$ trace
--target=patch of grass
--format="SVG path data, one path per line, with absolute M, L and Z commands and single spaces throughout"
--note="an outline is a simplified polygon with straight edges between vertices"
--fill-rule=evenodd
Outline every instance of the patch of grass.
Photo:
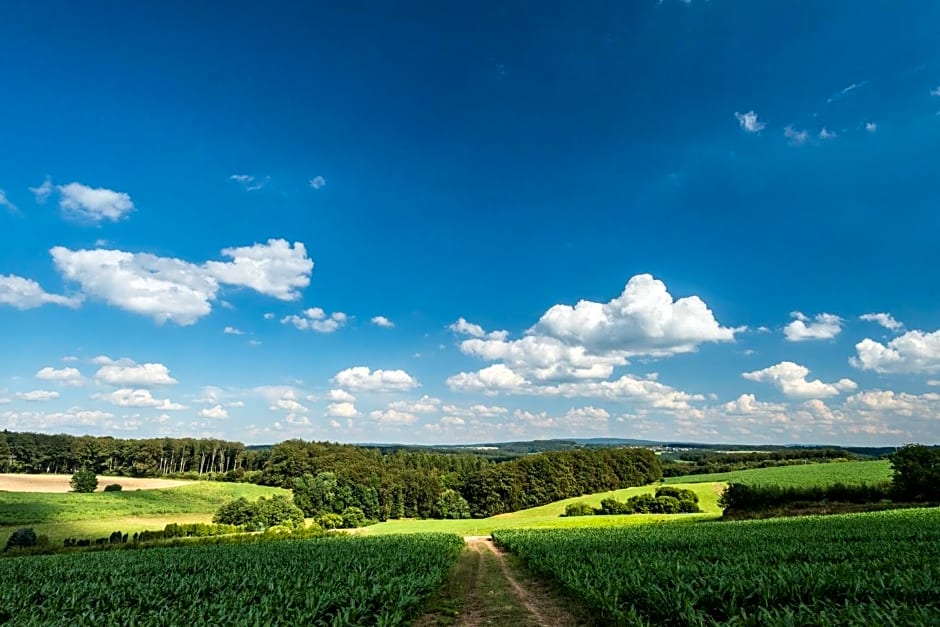
M 828 486 L 838 483 L 849 485 L 878 483 L 891 480 L 892 476 L 889 460 L 870 461 L 838 462 L 786 466 L 666 478 L 665 483 L 675 484 L 726 482 L 742 483 L 752 485 L 777 485 L 783 487 Z
M 442 520 L 427 520 L 407 519 L 386 521 L 363 529 L 361 533 L 374 534 L 440 532 L 454 533 L 462 535 L 487 535 L 496 529 L 511 528 L 568 528 L 618 526 L 662 522 L 714 519 L 722 514 L 716 500 L 725 484 L 717 483 L 698 483 L 680 486 L 693 490 L 699 496 L 702 514 L 661 515 L 640 514 L 617 516 L 603 516 L 561 517 L 567 505 L 574 502 L 585 502 L 594 507 L 599 507 L 600 501 L 606 498 L 614 498 L 621 501 L 640 494 L 654 494 L 657 485 L 630 488 L 568 499 L 538 507 L 484 519 Z
M 20 526 L 47 523 L 57 523 L 131 517 L 149 517 L 176 514 L 211 514 L 223 504 L 242 496 L 251 500 L 275 494 L 290 494 L 287 490 L 250 484 L 211 482 L 205 481 L 179 487 L 163 489 L 84 494 L 62 493 L 0 492 L 0 526 Z

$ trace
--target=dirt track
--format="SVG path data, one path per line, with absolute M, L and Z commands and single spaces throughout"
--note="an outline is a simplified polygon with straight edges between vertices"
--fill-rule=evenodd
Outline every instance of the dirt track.
M 71 475 L 55 475 L 49 474 L 37 475 L 15 474 L 0 474 L 0 491 L 63 493 L 71 491 L 69 483 Z M 186 485 L 192 482 L 172 480 L 98 476 L 98 486 L 97 491 L 103 491 L 105 486 L 114 483 L 121 484 L 125 491 L 168 488 Z

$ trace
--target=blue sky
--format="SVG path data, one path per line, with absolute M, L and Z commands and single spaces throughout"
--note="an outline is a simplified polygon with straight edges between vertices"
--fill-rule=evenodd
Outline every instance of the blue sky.
M 162 3 L 158 6 L 9 2 L 2 7 L 3 96 L 0 100 L 0 427 L 15 430 L 145 436 L 215 435 L 257 444 L 297 437 L 356 442 L 472 442 L 555 437 L 629 437 L 726 442 L 885 444 L 940 441 L 940 255 L 935 158 L 940 132 L 940 53 L 935 38 L 940 5 L 916 1 L 889 12 L 878 3 L 641 0 L 574 6 L 413 3 L 353 8 L 324 3 Z

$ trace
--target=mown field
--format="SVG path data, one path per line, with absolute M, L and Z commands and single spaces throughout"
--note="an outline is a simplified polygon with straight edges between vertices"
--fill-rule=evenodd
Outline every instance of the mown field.
M 940 624 L 940 509 L 916 509 L 840 516 L 686 525 L 673 525 L 571 530 L 500 530 L 494 533 L 495 542 L 522 557 L 532 569 L 561 583 L 606 618 L 624 625 L 798 624 L 835 625 Z
M 671 477 L 664 480 L 666 484 L 707 483 L 720 482 L 729 483 L 734 482 L 755 485 L 777 485 L 783 487 L 828 486 L 837 483 L 852 485 L 867 483 L 877 483 L 891 480 L 891 466 L 888 460 L 840 462 L 795 465 L 717 473 Z
M 0 492 L 0 539 L 19 527 L 30 526 L 39 534 L 45 534 L 56 544 L 68 536 L 93 537 L 107 535 L 116 530 L 132 533 L 146 529 L 158 529 L 171 522 L 208 522 L 220 506 L 241 496 L 251 499 L 276 494 L 289 494 L 289 491 L 250 484 L 211 482 L 194 482 L 184 486 L 162 489 L 83 494 L 67 493 Z
M 415 617 L 428 595 L 438 588 L 464 546 L 462 538 L 452 535 L 436 534 L 369 538 L 340 537 L 241 544 L 113 551 L 6 559 L 0 560 L 0 622 L 10 625 L 50 625 L 54 624 L 89 625 L 403 625 Z

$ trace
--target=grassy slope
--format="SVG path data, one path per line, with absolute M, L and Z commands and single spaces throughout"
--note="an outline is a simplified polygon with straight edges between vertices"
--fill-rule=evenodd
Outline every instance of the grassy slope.
M 890 462 L 886 460 L 843 462 L 797 465 L 767 468 L 667 478 L 665 482 L 669 484 L 690 483 L 734 482 L 751 484 L 776 485 L 787 487 L 796 486 L 824 486 L 836 483 L 850 484 L 873 483 L 891 480 Z
M 656 486 L 646 486 L 584 496 L 558 501 L 547 505 L 484 519 L 456 520 L 392 520 L 365 528 L 363 534 L 414 533 L 436 531 L 470 535 L 486 535 L 499 528 L 521 527 L 532 528 L 548 527 L 557 528 L 638 524 L 669 521 L 714 518 L 721 514 L 716 499 L 724 485 L 717 483 L 697 483 L 686 487 L 698 493 L 703 514 L 659 515 L 592 516 L 565 518 L 560 516 L 568 504 L 576 502 L 585 502 L 597 507 L 602 499 L 611 497 L 621 501 L 638 494 L 655 492 Z
M 222 504 L 242 496 L 251 499 L 280 493 L 289 494 L 286 490 L 239 483 L 195 482 L 189 485 L 168 489 L 86 494 L 54 493 L 0 492 L 0 539 L 17 527 L 30 526 L 38 533 L 48 535 L 54 543 L 66 537 L 99 537 L 117 530 L 128 533 L 149 529 L 158 529 L 170 522 L 208 522 L 214 513 Z

